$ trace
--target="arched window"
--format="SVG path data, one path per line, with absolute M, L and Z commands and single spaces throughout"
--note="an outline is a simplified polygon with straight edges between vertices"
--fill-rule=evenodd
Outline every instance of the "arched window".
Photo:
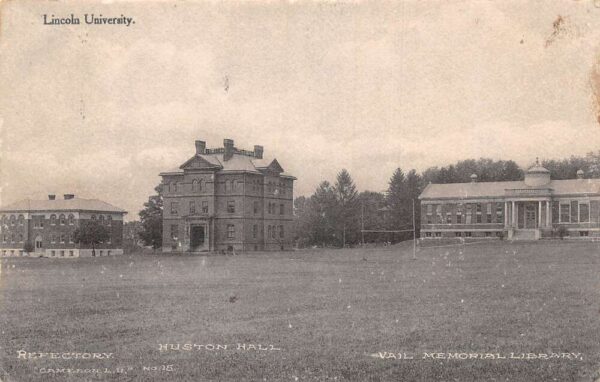
M 198 180 L 194 179 L 192 182 L 192 192 L 197 192 L 198 190 Z
M 50 217 L 50 224 L 52 225 L 56 225 L 56 215 L 54 214 L 53 213 Z
M 99 215 L 99 223 L 103 225 L 105 220 L 104 215 Z
M 11 243 L 14 243 L 15 241 L 15 234 L 13 233 L 11 233 Z
M 112 225 L 112 217 L 113 216 L 109 215 L 107 217 L 107 225 L 110 226 Z
M 61 234 L 60 237 L 60 243 L 65 243 L 66 237 L 66 235 L 65 234 Z
M 204 191 L 204 185 L 205 187 L 204 180 L 202 179 L 200 179 L 199 184 L 199 190 L 200 192 Z
M 95 221 L 96 219 L 96 215 L 91 215 L 91 220 Z
M 10 225 L 13 226 L 15 225 L 16 219 L 15 215 L 11 215 L 10 218 Z
M 177 192 L 177 182 L 174 182 L 170 185 L 172 185 L 172 190 L 173 192 Z
M 23 234 L 20 234 L 18 235 L 19 241 L 20 242 L 22 243 L 24 240 Z
M 65 225 L 66 221 L 65 220 L 65 216 L 64 214 L 60 214 L 59 219 L 60 225 Z
M 73 214 L 69 214 L 68 219 L 68 224 L 70 225 L 74 225 L 74 216 Z
M 20 226 L 23 226 L 24 224 L 24 215 L 20 214 L 18 217 L 18 221 Z

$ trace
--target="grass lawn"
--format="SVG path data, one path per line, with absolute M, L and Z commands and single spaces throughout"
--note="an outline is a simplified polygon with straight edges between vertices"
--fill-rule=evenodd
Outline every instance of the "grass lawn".
M 592 381 L 600 376 L 600 243 L 541 242 L 533 244 L 498 242 L 494 243 L 420 249 L 414 261 L 410 243 L 384 248 L 333 250 L 312 250 L 281 253 L 253 253 L 236 256 L 195 257 L 151 255 L 72 259 L 10 258 L 1 260 L 0 287 L 0 379 L 9 381 L 154 380 L 193 381 L 289 380 L 456 381 Z M 28 352 L 81 353 L 115 353 L 110 359 L 18 359 L 21 349 Z M 523 353 L 542 354 L 582 353 L 580 358 L 510 359 L 510 352 L 516 357 Z M 448 353 L 498 354 L 509 359 L 443 359 Z M 160 344 L 203 344 L 190 350 L 160 350 Z M 444 353 L 438 358 L 424 357 L 424 353 Z M 73 371 L 56 374 L 49 371 L 69 368 Z M 210 350 L 218 344 L 228 348 Z M 246 350 L 236 348 L 245 343 Z M 405 355 L 414 359 L 397 359 Z

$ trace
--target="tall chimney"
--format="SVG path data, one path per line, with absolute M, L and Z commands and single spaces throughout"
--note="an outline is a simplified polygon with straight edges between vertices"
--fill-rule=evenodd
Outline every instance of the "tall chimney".
M 232 158 L 232 157 L 234 153 L 234 141 L 231 139 L 224 139 L 224 160 L 226 161 Z
M 255 145 L 254 148 L 254 154 L 255 158 L 260 159 L 264 158 L 263 157 L 263 146 L 257 145 Z
M 472 183 L 476 183 L 477 181 L 478 176 L 475 174 L 473 174 L 470 176 L 471 180 Z
M 49 200 L 54 200 L 56 199 L 56 195 L 54 194 L 49 194 L 48 197 Z
M 65 201 L 66 200 L 74 199 L 75 195 L 73 194 L 64 194 L 63 196 Z
M 197 156 L 199 154 L 204 154 L 205 152 L 206 147 L 206 143 L 205 141 L 197 140 L 195 142 L 196 152 Z
M 577 172 L 577 179 L 584 179 L 584 174 L 583 170 L 579 169 Z

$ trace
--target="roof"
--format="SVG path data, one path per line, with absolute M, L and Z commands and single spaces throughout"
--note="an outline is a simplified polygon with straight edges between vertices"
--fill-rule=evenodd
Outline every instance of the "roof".
M 286 174 L 276 159 L 270 160 L 264 159 L 242 154 L 234 153 L 229 160 L 224 160 L 224 153 L 215 153 L 213 154 L 196 154 L 185 162 L 178 168 L 163 172 L 159 175 L 182 175 L 184 168 L 215 169 L 219 172 L 244 172 L 260 174 L 265 170 L 270 169 L 281 174 L 281 176 L 295 179 L 292 175 Z
M 96 199 L 92 199 L 72 198 L 74 199 L 38 200 L 25 199 L 5 206 L 0 208 L 0 212 L 25 211 L 93 211 L 104 212 L 127 213 L 126 211 L 103 201 Z
M 570 179 L 566 180 L 552 180 L 547 184 L 537 187 L 527 186 L 524 181 L 489 182 L 469 183 L 429 184 L 418 198 L 422 199 L 453 198 L 467 198 L 500 197 L 506 196 L 506 190 L 546 190 L 550 189 L 552 195 L 594 194 L 600 195 L 600 179 Z

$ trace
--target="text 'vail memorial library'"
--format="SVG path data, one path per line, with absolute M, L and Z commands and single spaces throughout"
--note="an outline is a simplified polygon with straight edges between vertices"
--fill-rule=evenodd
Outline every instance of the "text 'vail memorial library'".
M 292 248 L 293 232 L 293 182 L 296 178 L 286 173 L 276 159 L 269 160 L 263 159 L 263 146 L 255 146 L 253 151 L 237 149 L 232 139 L 225 139 L 223 147 L 208 149 L 204 141 L 195 141 L 196 153 L 177 169 L 161 173 L 164 203 L 163 220 L 163 252 L 239 251 L 266 250 L 287 250 Z
M 524 181 L 490 182 L 477 182 L 477 176 L 473 174 L 471 183 L 438 184 L 429 184 L 419 197 L 421 201 L 421 237 L 428 238 L 468 237 L 505 237 L 509 239 L 519 239 L 532 240 L 556 236 L 560 230 L 566 237 L 575 238 L 600 237 L 600 179 L 585 179 L 583 171 L 579 170 L 576 179 L 552 180 L 549 171 L 538 162 L 525 173 Z

